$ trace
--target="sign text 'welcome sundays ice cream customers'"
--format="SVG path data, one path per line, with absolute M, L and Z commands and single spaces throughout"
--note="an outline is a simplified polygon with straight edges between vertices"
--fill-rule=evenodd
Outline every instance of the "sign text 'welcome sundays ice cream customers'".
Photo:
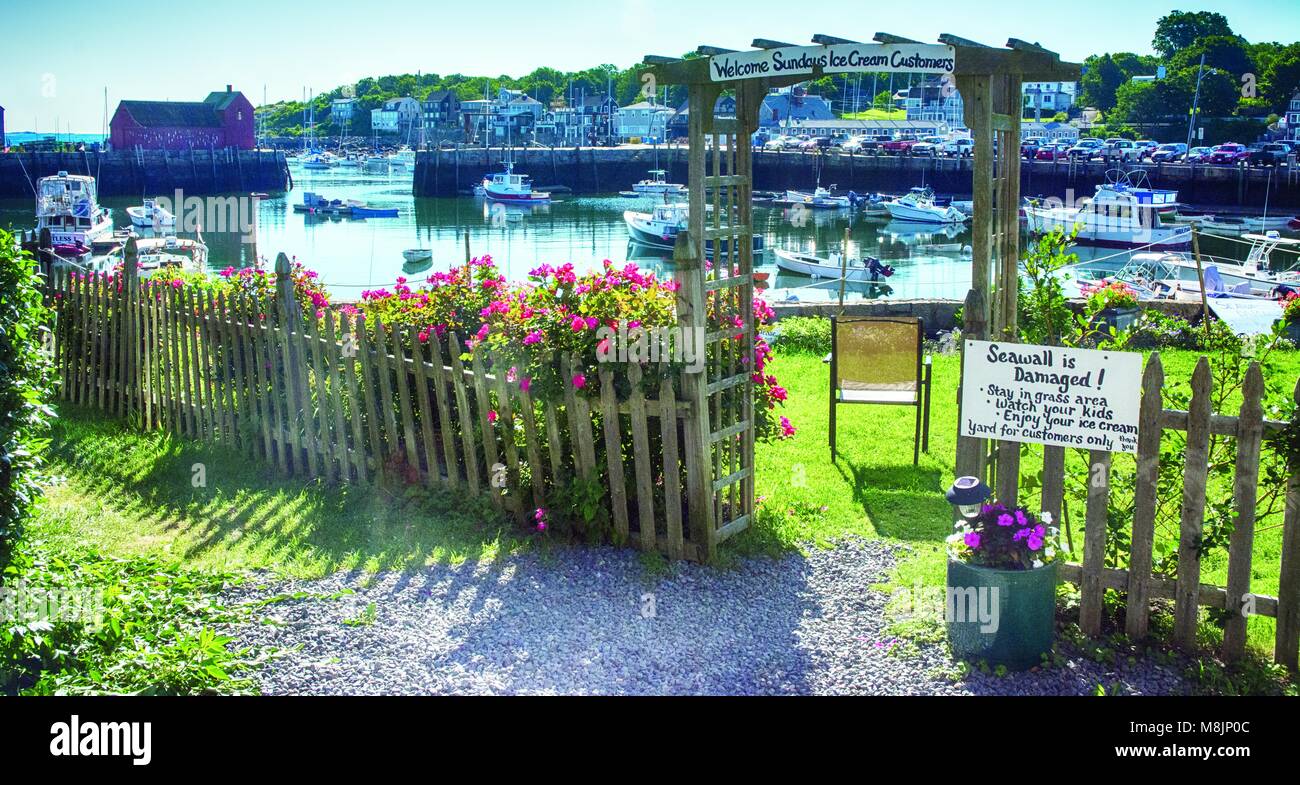
M 974 437 L 1136 454 L 1138 429 L 1142 360 L 1139 353 L 1092 350 L 966 340 L 962 384 L 961 435 Z
M 719 54 L 710 58 L 710 73 L 713 81 L 725 81 L 737 79 L 810 74 L 818 67 L 825 73 L 882 72 L 902 72 L 936 74 L 950 74 L 954 71 L 955 53 L 952 46 L 925 44 L 837 44 L 824 46 L 790 47 Z

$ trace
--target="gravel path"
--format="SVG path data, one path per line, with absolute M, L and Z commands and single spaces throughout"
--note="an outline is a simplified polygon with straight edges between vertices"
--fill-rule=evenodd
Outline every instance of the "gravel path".
M 1098 683 L 1130 693 L 1159 694 L 1183 691 L 1182 681 L 1169 668 L 1140 659 L 1135 665 L 1104 666 L 1067 649 L 1065 666 L 1001 677 L 976 672 L 958 683 L 939 675 L 953 665 L 940 645 L 907 646 L 908 654 L 889 650 L 899 644 L 887 633 L 883 610 L 888 597 L 870 587 L 884 579 L 896 559 L 900 546 L 855 538 L 830 549 L 778 560 L 750 559 L 727 571 L 680 563 L 659 577 L 648 574 L 634 551 L 573 548 L 545 558 L 534 553 L 507 557 L 492 565 L 441 566 L 411 573 L 340 573 L 318 581 L 284 581 L 230 592 L 234 601 L 302 591 L 326 597 L 347 588 L 356 592 L 336 598 L 280 601 L 264 608 L 272 624 L 243 625 L 236 631 L 240 643 L 277 646 L 287 651 L 259 673 L 265 694 L 1094 694 Z

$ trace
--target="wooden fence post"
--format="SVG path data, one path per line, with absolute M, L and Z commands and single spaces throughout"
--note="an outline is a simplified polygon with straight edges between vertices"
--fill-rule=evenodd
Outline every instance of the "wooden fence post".
M 123 255 L 124 263 L 122 282 L 122 291 L 116 300 L 121 317 L 117 323 L 123 332 L 122 343 L 124 350 L 118 360 L 121 371 L 119 375 L 119 395 L 124 413 L 129 417 L 137 413 L 143 414 L 140 405 L 140 384 L 139 365 L 141 344 L 139 327 L 140 317 L 138 306 L 139 269 L 138 264 L 138 246 L 135 236 L 127 240 Z
M 693 372 L 688 368 L 681 371 L 681 398 L 689 404 L 685 428 L 684 460 L 687 476 L 687 495 L 688 525 L 692 534 L 699 532 L 698 544 L 700 561 L 712 561 L 716 552 L 712 498 L 712 483 L 708 472 L 710 451 L 709 440 L 710 426 L 705 367 L 708 363 L 701 358 L 699 370 Z M 677 305 L 678 326 L 686 340 L 701 345 L 696 336 L 705 334 L 707 322 L 704 294 L 703 264 L 697 252 L 698 242 L 686 231 L 678 232 L 674 249 L 674 280 L 678 284 Z M 672 420 L 675 416 L 670 401 L 661 401 L 661 417 Z

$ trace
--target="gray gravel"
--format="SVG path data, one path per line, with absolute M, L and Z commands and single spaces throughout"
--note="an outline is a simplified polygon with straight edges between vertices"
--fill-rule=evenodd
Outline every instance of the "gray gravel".
M 277 646 L 283 651 L 258 674 L 265 694 L 1095 694 L 1099 683 L 1112 692 L 1162 694 L 1182 692 L 1186 686 L 1171 669 L 1148 660 L 1105 666 L 1063 646 L 1064 665 L 1001 677 L 976 671 L 961 681 L 942 675 L 954 666 L 941 645 L 901 643 L 887 631 L 884 594 L 870 587 L 886 578 L 901 547 L 879 541 L 851 539 L 833 548 L 779 559 L 747 559 L 727 570 L 677 563 L 664 574 L 650 575 L 634 551 L 580 548 L 505 557 L 490 565 L 439 566 L 411 573 L 340 573 L 317 581 L 283 581 L 232 590 L 229 600 L 258 600 L 282 593 L 309 592 L 316 598 L 275 602 L 264 607 L 267 623 L 240 626 L 235 632 L 240 644 Z M 328 599 L 345 588 L 356 593 Z

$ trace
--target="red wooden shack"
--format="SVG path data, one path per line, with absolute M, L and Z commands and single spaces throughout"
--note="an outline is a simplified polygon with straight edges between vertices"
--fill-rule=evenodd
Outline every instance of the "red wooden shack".
M 121 101 L 110 122 L 112 149 L 123 150 L 138 147 L 155 150 L 179 150 L 233 147 L 239 149 L 253 149 L 255 145 L 254 109 L 250 101 L 240 92 L 227 85 L 224 92 L 211 92 L 203 101 L 191 102 L 153 101 Z

